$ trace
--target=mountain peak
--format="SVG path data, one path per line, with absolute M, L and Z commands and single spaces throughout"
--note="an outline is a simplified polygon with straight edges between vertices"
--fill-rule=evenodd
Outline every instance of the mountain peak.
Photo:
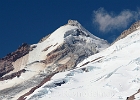
M 68 25 L 77 26 L 81 25 L 80 24 L 77 20 L 68 20 Z
M 29 91 L 30 91 L 31 88 L 36 87 L 40 87 L 38 84 L 40 83 L 41 87 L 43 82 L 44 85 L 44 80 L 48 80 L 48 76 L 49 77 L 59 72 L 63 72 L 67 70 L 70 70 L 75 69 L 78 64 L 85 59 L 94 54 L 99 52 L 104 49 L 108 47 L 109 45 L 106 41 L 97 37 L 93 35 L 83 27 L 82 26 L 78 21 L 74 20 L 69 20 L 67 25 L 64 25 L 60 27 L 53 32 L 49 35 L 43 38 L 39 43 L 31 45 L 25 44 L 24 44 L 16 50 L 17 51 L 11 53 L 7 56 L 0 60 L 0 100 L 4 100 L 2 99 L 4 95 L 9 95 L 4 99 L 8 100 L 11 99 L 10 97 L 12 96 L 12 99 L 17 100 L 17 92 L 18 93 L 23 93 L 18 96 L 25 97 L 20 95 L 26 93 L 25 89 Z M 22 89 L 18 89 L 18 87 L 23 87 Z M 22 100 L 25 98 L 21 99 L 18 99 L 18 100 Z M 7 80 L 6 84 L 4 81 Z M 6 87 L 9 90 L 7 91 Z M 6 90 L 4 93 L 3 90 Z M 22 83 L 24 84 L 19 84 Z

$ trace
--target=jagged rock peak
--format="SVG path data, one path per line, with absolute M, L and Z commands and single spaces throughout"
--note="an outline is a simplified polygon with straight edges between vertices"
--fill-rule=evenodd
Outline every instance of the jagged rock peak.
M 80 24 L 77 20 L 68 20 L 68 25 L 77 26 L 81 25 Z
M 129 29 L 123 31 L 121 34 L 112 44 L 119 40 L 124 38 L 128 35 L 137 30 L 140 29 L 140 20 L 131 25 Z

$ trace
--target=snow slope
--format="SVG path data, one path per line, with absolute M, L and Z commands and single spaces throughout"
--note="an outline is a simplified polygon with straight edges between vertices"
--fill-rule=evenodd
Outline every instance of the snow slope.
M 99 45 L 99 51 L 103 50 L 103 49 L 108 47 L 109 46 L 106 41 L 97 37 L 93 35 L 84 28 L 82 26 L 80 23 L 74 20 L 69 20 L 72 21 L 67 23 L 69 24 L 67 24 L 63 26 L 62 26 L 52 33 L 46 40 L 42 42 L 37 44 L 33 44 L 32 46 L 36 46 L 36 48 L 31 52 L 29 54 L 28 64 L 32 63 L 33 62 L 43 60 L 45 59 L 47 54 L 51 52 L 53 50 L 57 48 L 57 47 L 65 42 L 72 44 L 73 43 L 71 43 L 73 39 L 72 35 L 76 34 L 76 30 L 78 29 L 79 31 L 79 29 L 83 32 L 84 32 L 85 35 L 89 35 L 89 37 L 79 36 L 78 38 L 85 40 L 87 44 L 95 44 L 95 42 L 98 47 Z M 45 47 L 51 47 L 48 50 L 44 51 L 43 50 L 47 48 Z
M 51 81 L 48 82 L 38 89 L 32 94 L 28 96 L 26 100 L 59 100 L 71 100 L 126 100 L 126 98 L 137 92 L 137 91 L 140 87 L 140 34 L 140 30 L 138 30 L 125 37 L 125 38 L 118 41 L 108 48 L 99 53 L 89 57 L 82 62 L 78 65 L 77 65 L 76 69 L 65 72 L 59 73 L 52 77 Z M 135 100 L 140 100 L 140 96 L 138 93 L 135 97 Z

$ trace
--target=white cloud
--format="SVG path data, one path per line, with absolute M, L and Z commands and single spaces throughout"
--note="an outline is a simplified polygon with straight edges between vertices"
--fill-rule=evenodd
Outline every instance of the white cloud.
M 118 15 L 114 15 L 116 14 L 113 12 L 108 13 L 104 8 L 99 8 L 98 10 L 93 12 L 93 23 L 97 25 L 98 25 L 100 31 L 103 32 L 107 32 L 118 29 L 122 28 L 126 28 L 130 22 L 135 21 L 133 20 L 138 20 L 138 19 L 140 15 L 140 11 L 138 9 L 137 11 L 125 10 L 121 11 Z

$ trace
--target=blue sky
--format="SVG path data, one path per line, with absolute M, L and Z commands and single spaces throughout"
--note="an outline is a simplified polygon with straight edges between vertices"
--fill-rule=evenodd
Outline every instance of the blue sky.
M 68 20 L 71 19 L 77 20 L 88 30 L 95 35 L 99 37 L 107 40 L 111 43 L 115 38 L 119 36 L 122 31 L 128 28 L 131 24 L 140 19 L 139 16 L 140 12 L 139 7 L 140 1 L 138 0 L 84 0 L 0 0 L 0 57 L 2 57 L 11 52 L 16 50 L 21 44 L 26 42 L 26 43 L 30 44 L 37 43 L 40 39 L 48 34 L 52 33 L 55 30 L 61 26 L 67 23 Z

